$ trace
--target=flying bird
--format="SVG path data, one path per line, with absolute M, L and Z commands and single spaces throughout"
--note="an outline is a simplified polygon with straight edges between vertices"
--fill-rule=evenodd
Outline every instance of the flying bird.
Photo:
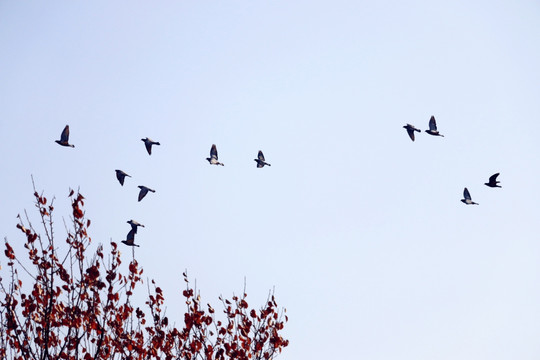
M 137 186 L 141 189 L 139 193 L 138 199 L 139 203 L 147 194 L 150 191 L 155 193 L 155 190 L 149 188 L 141 185 L 142 186 Z
M 69 125 L 66 125 L 61 134 L 61 136 L 60 140 L 55 140 L 55 142 L 62 146 L 70 147 L 74 148 L 75 147 L 73 144 L 69 144 Z
M 129 246 L 134 246 L 139 247 L 139 245 L 135 244 L 134 245 L 135 234 L 137 232 L 132 229 L 132 230 L 131 229 L 127 235 L 127 236 L 126 240 L 122 240 L 121 242 Z
M 130 220 L 126 222 L 129 223 L 131 225 L 132 231 L 134 231 L 135 235 L 137 233 L 137 229 L 140 225 L 140 227 L 145 227 L 145 226 L 141 224 L 134 220 Z
M 123 171 L 121 170 L 116 169 L 118 170 L 115 170 L 117 179 L 118 179 L 119 182 L 123 187 L 124 183 L 125 177 L 132 177 Z
M 147 137 L 143 139 L 140 140 L 144 142 L 146 148 L 149 155 L 151 155 L 152 147 L 152 145 L 160 145 L 160 143 L 158 142 L 156 142 Z
M 499 181 L 497 181 L 497 177 L 498 177 L 500 173 L 496 173 L 489 178 L 489 182 L 484 184 L 489 187 L 497 187 L 501 188 L 501 186 L 497 184 L 501 182 Z
M 410 124 L 405 125 L 407 126 L 403 126 L 407 131 L 408 134 L 412 141 L 415 141 L 415 136 L 414 132 L 421 132 L 421 130 L 417 129 L 417 128 Z
M 217 149 L 215 144 L 213 144 L 210 151 L 210 157 L 205 159 L 212 165 L 219 165 L 224 166 L 224 164 L 219 162 L 218 159 L 218 154 Z
M 272 165 L 270 164 L 265 162 L 265 158 L 263 153 L 260 149 L 258 152 L 258 158 L 253 160 L 257 162 L 257 168 L 261 168 L 265 166 L 265 165 L 270 166 Z
M 425 130 L 425 132 L 431 135 L 444 137 L 444 135 L 440 134 L 438 130 L 437 131 L 437 126 L 436 121 L 434 116 L 431 116 L 429 123 L 429 130 Z
M 467 188 L 464 188 L 464 199 L 461 199 L 461 201 L 467 205 L 471 205 L 471 204 L 475 205 L 479 205 L 479 204 L 472 201 L 471 196 Z

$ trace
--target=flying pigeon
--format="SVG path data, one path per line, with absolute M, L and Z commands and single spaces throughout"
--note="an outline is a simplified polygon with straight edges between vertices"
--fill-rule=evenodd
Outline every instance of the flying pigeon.
M 210 151 L 210 157 L 205 159 L 212 165 L 219 165 L 224 166 L 224 164 L 219 162 L 218 160 L 218 156 L 217 149 L 215 144 L 213 144 Z
M 128 177 L 132 177 L 123 171 L 121 170 L 116 169 L 116 176 L 121 185 L 123 186 L 126 175 Z
M 501 188 L 501 186 L 497 184 L 501 182 L 496 180 L 499 175 L 499 173 L 496 173 L 489 178 L 489 182 L 484 184 L 487 186 L 492 187 L 497 187 Z
M 405 125 L 407 126 L 403 126 L 407 131 L 408 134 L 412 141 L 415 141 L 415 136 L 414 132 L 417 131 L 417 132 L 421 132 L 422 131 L 416 128 L 413 125 L 409 124 Z
M 271 164 L 265 162 L 265 158 L 262 151 L 260 149 L 258 153 L 258 158 L 253 160 L 257 162 L 257 168 L 261 168 L 265 166 L 266 165 L 271 166 Z
M 61 139 L 59 140 L 55 140 L 55 142 L 62 146 L 70 147 L 74 148 L 75 147 L 73 144 L 69 144 L 69 125 L 66 125 L 61 134 Z
M 434 116 L 431 116 L 429 123 L 429 130 L 425 130 L 428 134 L 436 136 L 440 136 L 444 137 L 444 135 L 440 134 L 438 130 L 437 129 L 436 121 Z
M 135 235 L 137 233 L 137 229 L 139 226 L 144 227 L 146 227 L 145 226 L 141 224 L 134 220 L 130 220 L 126 222 L 129 223 L 131 225 L 132 231 L 134 231 Z
M 155 190 L 149 188 L 141 185 L 142 186 L 137 186 L 141 189 L 139 193 L 138 200 L 139 202 L 147 195 L 148 191 L 154 192 L 155 194 Z
M 139 247 L 139 245 L 135 244 L 134 245 L 134 241 L 136 230 L 135 232 L 132 228 L 127 235 L 127 236 L 126 240 L 122 240 L 121 242 L 129 246 L 134 246 Z
M 160 145 L 160 143 L 159 142 L 155 142 L 149 138 L 147 137 L 143 139 L 140 140 L 143 141 L 145 144 L 145 146 L 149 155 L 151 155 L 152 145 Z
M 464 188 L 464 199 L 461 199 L 461 201 L 467 205 L 472 205 L 470 204 L 478 205 L 480 205 L 479 204 L 472 201 L 470 194 L 467 188 Z

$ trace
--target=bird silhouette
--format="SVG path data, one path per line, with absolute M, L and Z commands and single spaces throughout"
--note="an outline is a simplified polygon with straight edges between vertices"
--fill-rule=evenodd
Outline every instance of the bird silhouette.
M 123 187 L 124 183 L 125 177 L 132 177 L 123 171 L 121 170 L 116 169 L 118 170 L 115 170 L 117 179 L 118 179 L 119 182 Z
M 156 142 L 147 137 L 143 139 L 140 140 L 144 142 L 146 149 L 149 155 L 151 155 L 152 149 L 152 145 L 160 145 L 160 143 L 158 142 Z
M 414 132 L 421 132 L 421 130 L 417 129 L 417 128 L 410 124 L 408 124 L 402 127 L 407 130 L 407 132 L 412 141 L 415 141 L 415 136 Z
M 155 190 L 149 188 L 141 185 L 142 186 L 137 186 L 141 189 L 138 196 L 138 200 L 139 202 L 146 196 L 149 191 L 155 193 Z
M 444 135 L 440 134 L 438 130 L 437 131 L 437 126 L 436 121 L 434 116 L 431 116 L 429 123 L 429 130 L 425 130 L 425 132 L 431 135 L 444 137 Z
M 258 158 L 253 160 L 257 162 L 257 168 L 261 168 L 265 166 L 265 165 L 270 166 L 272 165 L 270 164 L 265 162 L 265 158 L 263 153 L 260 149 L 258 152 Z
M 471 205 L 471 204 L 475 205 L 479 205 L 479 204 L 472 201 L 471 196 L 467 188 L 464 188 L 464 199 L 461 199 L 461 201 L 467 205 Z
M 498 177 L 500 173 L 496 173 L 489 178 L 489 182 L 484 184 L 489 187 L 497 187 L 501 188 L 501 186 L 497 184 L 501 182 L 499 181 L 497 181 L 497 177 Z
M 70 147 L 74 148 L 75 147 L 73 144 L 69 144 L 69 125 L 66 125 L 61 134 L 61 136 L 60 140 L 55 140 L 55 142 L 62 146 Z
M 215 144 L 213 144 L 210 151 L 210 157 L 205 159 L 212 165 L 219 165 L 224 166 L 224 164 L 219 162 L 218 159 L 218 155 L 217 148 Z
M 135 232 L 132 228 L 127 235 L 126 240 L 122 240 L 121 242 L 129 246 L 134 246 L 139 247 L 139 245 L 135 244 L 134 243 L 135 236 L 136 230 Z
M 135 234 L 137 233 L 137 230 L 139 226 L 141 227 L 145 227 L 145 226 L 141 224 L 134 220 L 130 220 L 126 222 L 131 225 L 131 227 Z

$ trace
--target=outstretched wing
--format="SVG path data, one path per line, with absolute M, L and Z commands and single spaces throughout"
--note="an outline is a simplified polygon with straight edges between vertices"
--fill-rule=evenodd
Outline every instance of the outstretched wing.
M 412 141 L 415 141 L 414 128 L 408 127 L 407 130 L 407 132 Z
M 151 155 L 152 146 L 152 142 L 150 140 L 146 140 L 145 142 L 145 146 L 149 155 Z
M 125 176 L 120 172 L 116 172 L 117 178 L 120 184 L 123 186 L 124 182 L 124 180 Z
M 471 196 L 467 188 L 464 188 L 464 198 L 467 200 L 471 200 Z
M 489 178 L 489 183 L 496 183 L 497 180 L 496 180 L 500 173 L 497 173 L 493 175 Z
M 135 233 L 137 233 L 133 230 L 135 229 L 131 229 L 128 233 L 126 238 L 126 242 L 131 245 L 134 243 Z
M 217 161 L 218 157 L 217 148 L 215 144 L 213 144 L 210 151 L 210 157 L 216 159 Z
M 430 130 L 435 131 L 437 131 L 437 126 L 436 121 L 434 116 L 431 116 L 429 123 L 429 126 Z
M 261 161 L 265 161 L 265 158 L 262 151 L 259 150 L 258 155 L 258 159 Z
M 66 125 L 61 134 L 61 142 L 67 143 L 69 140 L 69 125 Z
M 121 185 L 125 184 L 124 183 L 124 180 L 126 176 L 130 176 L 128 174 L 121 170 L 116 170 L 116 176 Z
M 140 201 L 146 196 L 148 192 L 148 188 L 144 187 L 140 187 L 141 189 L 138 197 L 138 201 Z

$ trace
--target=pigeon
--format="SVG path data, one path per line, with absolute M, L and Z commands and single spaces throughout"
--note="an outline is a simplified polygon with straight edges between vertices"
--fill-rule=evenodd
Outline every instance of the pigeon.
M 138 200 L 139 202 L 147 195 L 148 191 L 154 192 L 155 194 L 155 190 L 149 188 L 141 185 L 142 186 L 137 186 L 141 189 L 139 193 Z
M 145 226 L 141 224 L 134 220 L 131 220 L 127 221 L 131 226 L 135 234 L 137 233 L 137 229 L 140 225 L 140 227 L 145 227 Z
M 260 149 L 258 153 L 258 158 L 253 160 L 257 162 L 257 168 L 261 168 L 265 166 L 265 165 L 270 166 L 272 165 L 270 164 L 265 162 L 265 158 L 262 151 Z
M 219 162 L 218 160 L 218 156 L 217 149 L 215 144 L 213 144 L 210 151 L 210 157 L 205 159 L 212 165 L 219 165 L 224 166 L 224 164 Z
M 116 176 L 120 184 L 123 186 L 126 175 L 128 177 L 132 177 L 123 171 L 121 170 L 116 169 Z
M 472 205 L 470 204 L 478 205 L 480 205 L 479 204 L 472 201 L 470 194 L 467 188 L 464 188 L 464 199 L 461 199 L 461 201 L 467 205 Z
M 437 129 L 436 121 L 434 116 L 431 116 L 429 123 L 429 130 L 425 130 L 428 134 L 436 136 L 440 136 L 444 137 L 444 135 L 440 134 L 438 130 Z
M 60 140 L 55 140 L 55 142 L 62 146 L 70 147 L 74 148 L 75 147 L 73 144 L 69 144 L 69 125 L 66 125 L 61 134 L 61 136 Z
M 407 126 L 403 126 L 407 131 L 408 134 L 412 141 L 415 141 L 415 136 L 414 132 L 417 131 L 417 132 L 421 132 L 422 131 L 416 128 L 413 125 L 409 124 L 405 125 Z
M 121 242 L 129 246 L 134 246 L 139 247 L 139 245 L 135 244 L 134 245 L 134 241 L 136 230 L 135 232 L 133 228 L 132 231 L 131 229 L 127 235 L 127 236 L 126 240 L 122 240 Z
M 501 186 L 497 184 L 501 182 L 496 180 L 499 175 L 499 173 L 496 173 L 489 178 L 489 182 L 484 184 L 489 187 L 497 187 L 501 188 Z
M 143 139 L 140 140 L 143 141 L 145 144 L 145 146 L 149 155 L 151 155 L 152 145 L 160 145 L 160 143 L 159 142 L 155 142 L 149 138 L 147 137 Z

